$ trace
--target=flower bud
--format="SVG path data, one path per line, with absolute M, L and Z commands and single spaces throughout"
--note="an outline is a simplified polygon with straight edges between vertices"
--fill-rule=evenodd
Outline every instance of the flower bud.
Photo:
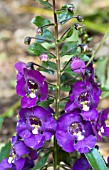
M 34 68 L 34 63 L 32 62 L 28 62 L 26 65 L 26 67 L 31 69 L 32 71 Z
M 47 61 L 48 59 L 48 55 L 45 53 L 44 53 L 40 55 L 40 60 L 43 61 Z
M 82 27 L 79 23 L 75 23 L 77 24 L 74 24 L 76 30 L 80 30 Z
M 85 53 L 86 52 L 91 52 L 91 49 L 87 46 L 89 45 L 83 44 L 80 45 L 81 51 L 81 52 Z
M 41 29 L 40 26 L 37 30 L 37 33 L 40 35 L 44 34 L 43 33 L 42 27 Z
M 82 74 L 80 73 L 85 74 L 85 62 L 83 61 L 79 58 L 76 57 L 72 59 L 70 66 L 71 70 L 75 71 L 73 72 L 77 74 Z
M 75 12 L 75 8 L 73 7 L 69 7 L 68 10 L 69 12 L 74 13 Z
M 30 45 L 31 41 L 31 37 L 26 37 L 24 40 L 24 44 L 29 45 Z
M 76 17 L 79 22 L 82 22 L 83 21 L 83 17 L 79 15 Z

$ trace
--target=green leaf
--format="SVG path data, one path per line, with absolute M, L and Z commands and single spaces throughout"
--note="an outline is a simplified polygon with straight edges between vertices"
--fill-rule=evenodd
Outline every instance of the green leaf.
M 102 58 L 98 60 L 96 64 L 96 68 L 95 68 L 98 78 L 99 82 L 100 82 L 102 87 L 109 89 L 109 64 L 108 66 L 109 61 L 108 56 L 103 58 Z
M 71 28 L 66 34 L 66 35 L 62 37 L 62 38 L 57 41 L 60 42 L 61 42 L 68 38 L 72 36 L 73 32 L 73 28 Z
M 39 27 L 41 27 L 45 25 L 50 24 L 50 21 L 39 16 L 37 16 L 33 18 L 31 22 L 35 25 Z
M 57 12 L 58 16 L 58 22 L 61 22 L 59 23 L 64 24 L 65 23 L 73 17 L 74 13 L 69 12 L 68 9 L 69 7 L 73 7 L 74 9 L 74 5 L 72 4 L 67 4 L 63 6 L 60 10 L 60 11 Z
M 85 154 L 85 155 L 88 160 L 88 161 L 94 170 L 107 170 L 106 164 L 105 163 L 102 157 L 98 151 L 98 150 L 94 148 L 95 149 L 92 149 L 89 153 Z
M 4 121 L 4 120 L 1 116 L 0 119 L 0 131 L 2 129 L 2 125 Z
M 49 153 L 46 154 L 40 159 L 32 170 L 42 170 L 40 169 L 44 166 L 48 159 Z
M 52 8 L 52 5 L 48 2 L 43 0 L 39 0 L 41 4 L 47 7 L 48 8 Z
M 73 79 L 73 76 L 71 74 L 67 73 L 64 72 L 61 77 L 61 83 L 64 83 L 67 79 L 67 81 Z
M 77 43 L 79 42 L 75 41 L 68 41 L 70 42 L 65 42 L 62 48 L 60 56 L 61 55 L 62 56 L 66 55 L 70 55 L 74 54 L 77 50 Z
M 49 50 L 45 48 L 40 44 L 39 43 L 35 43 L 31 45 L 30 45 L 29 49 L 28 49 L 31 53 L 37 55 L 35 56 L 40 56 L 41 54 L 45 52 L 49 52 Z
M 67 92 L 69 92 L 71 88 L 70 87 L 69 85 L 65 84 L 61 86 L 61 90 Z
M 49 61 L 45 61 L 47 62 L 43 62 L 42 65 L 44 67 L 48 69 L 56 70 L 57 68 L 56 63 Z
M 71 159 L 70 154 L 64 151 L 60 148 L 59 147 L 58 156 L 58 161 L 61 162 L 61 161 L 68 165 L 70 165 L 71 161 Z
M 10 152 L 11 148 L 11 142 L 10 141 L 3 147 L 2 148 L 0 152 L 0 162 L 4 159 L 9 157 Z
M 43 106 L 41 107 L 47 108 L 48 106 L 54 102 L 54 100 L 49 98 L 49 99 L 43 102 L 40 102 L 36 104 L 39 106 Z
M 90 57 L 85 54 L 81 54 L 78 56 L 81 60 L 85 61 L 89 61 Z
M 47 29 L 43 29 L 43 34 L 42 35 L 38 35 L 35 37 L 43 40 L 37 40 L 38 43 L 42 43 L 47 42 L 51 44 L 54 43 L 51 41 L 54 41 L 54 37 L 52 33 L 48 30 Z M 44 39 L 45 39 L 45 40 L 44 41 Z

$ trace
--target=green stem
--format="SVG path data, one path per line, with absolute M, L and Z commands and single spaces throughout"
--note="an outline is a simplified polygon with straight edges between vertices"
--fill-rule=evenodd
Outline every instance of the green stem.
M 97 48 L 88 62 L 86 66 L 88 66 L 98 52 L 101 47 L 109 35 L 109 28 L 108 28 L 103 38 L 102 39 L 102 40 Z
M 59 115 L 59 110 L 60 94 L 60 78 L 61 74 L 60 69 L 60 60 L 59 53 L 58 38 L 58 26 L 57 17 L 56 13 L 55 0 L 53 0 L 53 10 L 54 18 L 54 22 L 55 26 L 54 24 L 55 34 L 55 49 L 56 57 L 57 73 L 57 87 L 56 94 L 56 98 L 55 113 L 56 111 L 55 115 L 55 119 L 58 119 Z M 59 170 L 58 163 L 58 147 L 56 138 L 54 135 L 54 170 Z

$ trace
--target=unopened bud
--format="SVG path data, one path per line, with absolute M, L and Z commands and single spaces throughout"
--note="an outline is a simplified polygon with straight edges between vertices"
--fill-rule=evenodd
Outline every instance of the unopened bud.
M 32 62 L 28 62 L 26 65 L 26 67 L 32 70 L 34 69 L 34 63 Z
M 43 61 L 47 61 L 48 59 L 48 55 L 45 53 L 44 53 L 40 55 L 40 60 Z
M 76 24 L 74 24 L 76 30 L 79 30 L 83 27 L 78 23 Z
M 86 52 L 90 52 L 90 48 L 87 46 L 89 45 L 83 44 L 80 45 L 81 51 L 81 52 L 85 53 Z
M 37 32 L 39 35 L 43 34 L 43 32 L 42 28 L 39 27 L 37 30 Z
M 75 8 L 73 7 L 69 7 L 68 10 L 69 12 L 74 13 L 75 12 Z
M 30 45 L 31 41 L 31 37 L 26 37 L 24 40 L 24 44 L 29 45 Z
M 83 21 L 83 17 L 79 15 L 76 17 L 79 22 L 82 22 Z

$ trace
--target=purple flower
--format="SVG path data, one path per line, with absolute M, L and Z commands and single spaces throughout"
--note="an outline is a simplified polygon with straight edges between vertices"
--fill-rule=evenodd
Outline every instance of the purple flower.
M 97 107 L 98 105 L 99 99 L 99 95 L 100 97 L 101 92 L 97 85 L 93 80 L 93 82 L 85 81 L 87 82 L 82 81 L 78 81 L 72 85 L 71 84 L 70 99 L 67 103 L 65 107 L 65 111 L 68 112 L 69 112 L 76 108 L 80 108 L 83 111 L 87 111 L 92 110 L 92 109 Z
M 84 121 L 80 115 L 79 112 L 79 110 L 75 110 L 70 113 L 66 113 L 61 116 L 58 120 L 57 125 L 56 136 L 58 144 L 62 147 L 62 149 L 66 151 L 67 152 L 74 152 L 72 151 L 76 150 L 81 153 L 85 153 L 89 152 L 93 147 L 94 149 L 95 142 L 96 144 L 96 139 L 94 135 L 93 134 L 91 123 L 88 121 Z
M 76 162 L 75 162 L 73 167 L 72 170 L 93 170 L 88 161 L 85 157 L 82 157 L 78 159 L 77 158 Z
M 76 57 L 72 59 L 70 66 L 71 68 L 74 72 L 74 73 L 78 74 L 82 74 L 80 73 L 85 74 L 85 62 L 80 59 Z
M 18 136 L 17 134 L 17 136 L 12 138 L 12 147 L 9 158 L 5 158 L 0 164 L 0 168 L 2 167 L 3 170 L 6 170 L 10 168 L 13 170 L 21 170 L 23 169 L 28 170 L 33 167 L 34 167 L 34 163 L 33 160 L 37 159 L 38 156 L 36 151 L 34 150 L 30 150 Z
M 16 91 L 19 96 L 22 96 L 21 104 L 23 108 L 29 108 L 35 106 L 37 101 L 38 101 L 39 98 L 41 102 L 47 99 L 48 91 L 48 85 L 46 81 L 45 80 L 46 77 L 42 75 L 39 71 L 35 70 L 30 70 L 32 69 L 27 68 L 26 64 L 22 62 L 17 62 L 15 66 L 18 72 L 17 79 Z
M 47 61 L 48 59 L 48 55 L 45 53 L 43 53 L 39 56 L 41 61 Z
M 43 145 L 46 140 L 50 140 L 50 138 L 54 135 L 56 128 L 56 122 L 54 118 L 53 118 L 51 113 L 47 110 L 39 106 L 37 106 L 35 107 L 30 109 L 24 108 L 26 109 L 21 109 L 19 113 L 20 116 L 20 120 L 18 121 L 17 128 L 17 133 L 18 133 L 20 137 L 24 139 L 24 143 L 29 147 L 35 149 L 37 149 L 43 146 Z
M 104 136 L 109 137 L 109 127 L 106 123 L 107 118 L 108 120 L 109 108 L 107 108 L 103 110 L 99 113 L 99 116 L 96 122 L 93 123 L 93 130 L 99 141 L 100 139 L 101 141 L 101 136 Z

